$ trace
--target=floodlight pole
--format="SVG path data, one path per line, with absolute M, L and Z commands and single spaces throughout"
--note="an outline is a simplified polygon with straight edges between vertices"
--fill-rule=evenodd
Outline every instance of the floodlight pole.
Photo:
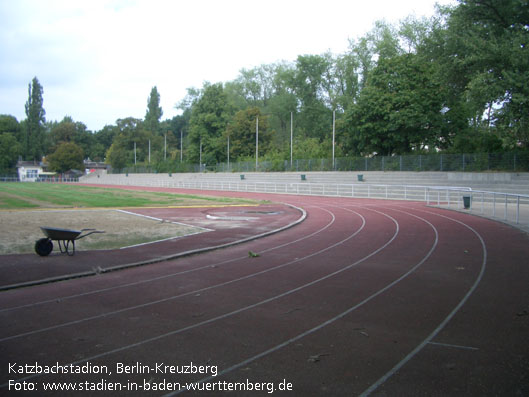
M 181 137 L 180 148 L 180 161 L 182 164 L 183 158 L 183 130 L 181 130 L 180 139 Z
M 199 158 L 199 169 L 201 173 L 202 171 L 202 141 L 200 141 Z
M 332 166 L 333 172 L 335 169 L 335 109 L 333 112 L 333 123 L 332 142 Z
M 256 120 L 256 173 L 258 169 L 258 128 L 259 120 L 257 115 Z
M 134 162 L 135 166 L 137 162 L 136 159 L 136 142 L 134 142 Z
M 151 155 L 151 142 L 149 138 L 148 145 L 148 162 L 150 165 Z
M 290 167 L 292 171 L 293 161 L 293 112 L 291 112 L 291 125 L 290 144 Z
M 228 134 L 227 141 L 227 162 L 228 172 L 230 169 L 230 137 Z
M 167 145 L 167 134 L 165 134 L 164 137 L 164 161 L 166 161 Z

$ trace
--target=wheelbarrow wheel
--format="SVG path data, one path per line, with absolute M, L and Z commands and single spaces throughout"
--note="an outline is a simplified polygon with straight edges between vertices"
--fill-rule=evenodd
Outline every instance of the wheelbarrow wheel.
M 42 238 L 38 240 L 37 240 L 35 244 L 35 250 L 38 255 L 42 256 L 46 256 L 50 254 L 52 252 L 53 248 L 53 244 L 51 240 L 47 238 Z

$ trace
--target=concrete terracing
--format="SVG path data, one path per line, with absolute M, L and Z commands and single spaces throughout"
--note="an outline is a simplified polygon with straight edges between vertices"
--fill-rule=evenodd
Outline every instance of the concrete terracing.
M 139 185 L 156 185 L 160 183 L 175 184 L 179 182 L 243 182 L 300 183 L 351 184 L 369 184 L 431 186 L 470 187 L 474 190 L 480 190 L 529 195 L 529 173 L 475 173 L 453 172 L 398 172 L 366 171 L 364 172 L 284 172 L 218 173 L 186 173 L 158 174 L 104 174 L 81 177 L 81 182 L 88 183 Z M 358 182 L 358 175 L 363 175 L 363 182 Z M 305 181 L 301 176 L 305 174 Z M 241 175 L 245 177 L 241 181 Z

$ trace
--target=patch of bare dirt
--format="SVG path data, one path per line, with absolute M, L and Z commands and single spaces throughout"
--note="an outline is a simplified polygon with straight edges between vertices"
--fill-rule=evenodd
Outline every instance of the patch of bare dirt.
M 40 228 L 41 226 L 77 230 L 89 228 L 105 231 L 105 234 L 94 234 L 76 241 L 76 249 L 80 250 L 97 249 L 113 249 L 197 233 L 205 230 L 201 228 L 146 218 L 114 210 L 66 210 L 46 210 L 4 211 L 0 212 L 0 254 L 27 253 L 33 252 L 35 241 L 41 238 L 45 237 Z

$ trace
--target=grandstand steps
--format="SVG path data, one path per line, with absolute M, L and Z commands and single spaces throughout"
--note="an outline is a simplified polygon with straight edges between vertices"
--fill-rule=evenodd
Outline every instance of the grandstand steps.
M 81 182 L 87 183 L 97 183 L 141 185 L 150 184 L 154 180 L 169 183 L 181 181 L 186 182 L 217 182 L 258 183 L 262 182 L 273 183 L 285 183 L 289 184 L 298 183 L 333 184 L 367 184 L 429 186 L 466 187 L 478 190 L 520 194 L 529 195 L 529 173 L 497 173 L 489 172 L 483 173 L 445 172 L 409 172 L 391 171 L 387 172 L 377 171 L 353 172 L 263 172 L 233 173 L 175 173 L 170 176 L 166 174 L 130 174 L 126 176 L 122 174 L 103 174 L 83 176 Z M 363 181 L 358 181 L 358 175 L 363 175 Z M 301 175 L 306 176 L 303 181 Z M 245 179 L 240 179 L 243 174 Z

